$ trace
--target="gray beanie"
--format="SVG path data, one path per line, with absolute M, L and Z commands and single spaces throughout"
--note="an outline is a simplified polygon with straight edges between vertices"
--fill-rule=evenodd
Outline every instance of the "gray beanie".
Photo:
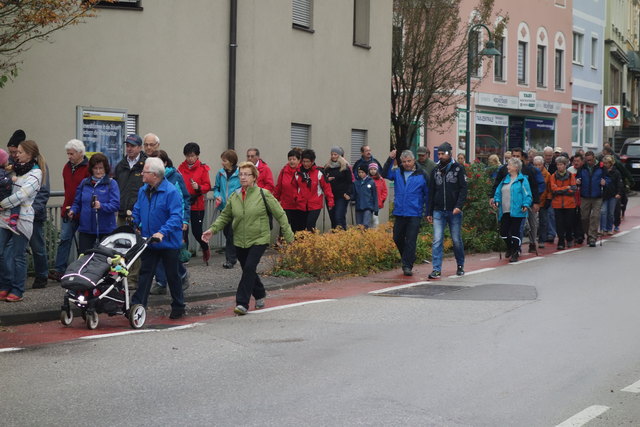
M 344 155 L 344 151 L 341 147 L 337 146 L 335 146 L 331 148 L 331 153 L 336 153 L 340 155 L 342 158 Z

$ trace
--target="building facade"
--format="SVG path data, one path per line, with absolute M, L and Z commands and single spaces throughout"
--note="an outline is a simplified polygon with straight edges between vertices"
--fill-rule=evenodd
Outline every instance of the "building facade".
M 515 147 L 542 149 L 546 146 L 560 146 L 568 152 L 571 148 L 571 117 L 572 99 L 571 95 L 572 9 L 573 0 L 550 0 L 516 3 L 506 0 L 496 0 L 494 9 L 507 12 L 509 18 L 501 38 L 496 39 L 496 47 L 503 55 L 494 60 L 484 59 L 480 70 L 476 74 L 485 78 L 473 77 L 475 89 L 472 94 L 470 108 L 470 161 L 477 159 L 485 160 L 490 154 L 497 154 L 501 157 L 505 151 Z M 458 119 L 450 130 L 427 130 L 426 144 L 435 148 L 443 141 L 455 142 L 456 154 L 465 152 L 465 105 L 460 104 Z M 460 11 L 461 19 L 471 21 L 473 14 L 473 2 L 465 1 Z M 485 31 L 479 34 L 480 41 L 488 39 Z M 494 29 L 499 21 L 485 24 Z
M 572 95 L 572 129 L 571 138 L 573 151 L 581 148 L 585 150 L 599 151 L 602 146 L 603 108 L 603 81 L 605 73 L 604 52 L 604 37 L 606 13 L 606 7 L 605 2 L 597 0 L 584 0 L 573 2 L 572 57 L 572 77 L 571 81 Z
M 118 159 L 125 134 L 154 132 L 160 137 L 160 148 L 165 149 L 176 164 L 183 160 L 182 147 L 191 140 L 201 144 L 201 159 L 216 170 L 220 167 L 220 153 L 234 147 L 243 161 L 247 148 L 258 147 L 276 176 L 293 145 L 315 149 L 320 166 L 329 158 L 331 146 L 343 146 L 347 157 L 359 156 L 360 144 L 370 144 L 376 157 L 384 157 L 388 151 L 392 0 L 242 0 L 193 0 L 181 2 L 170 0 L 120 0 L 114 7 L 99 8 L 96 18 L 53 34 L 51 43 L 36 44 L 24 55 L 18 78 L 3 89 L 0 101 L 0 132 L 7 140 L 14 130 L 20 128 L 40 145 L 51 169 L 52 190 L 62 190 L 61 170 L 66 161 L 64 145 L 70 138 L 83 138 L 90 151 L 102 151 Z

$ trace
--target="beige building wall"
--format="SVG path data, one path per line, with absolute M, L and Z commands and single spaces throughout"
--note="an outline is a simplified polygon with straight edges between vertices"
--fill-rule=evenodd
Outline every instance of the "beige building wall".
M 142 11 L 111 9 L 99 9 L 97 18 L 54 34 L 52 42 L 36 44 L 25 54 L 18 78 L 1 90 L 0 105 L 0 143 L 5 144 L 15 129 L 24 128 L 28 138 L 38 142 L 50 165 L 52 190 L 62 190 L 61 170 L 66 160 L 63 144 L 76 136 L 76 106 L 128 109 L 129 114 L 139 115 L 139 133 L 156 132 L 162 145 L 176 163 L 183 161 L 182 146 L 189 141 L 199 142 L 202 149 L 201 159 L 216 170 L 220 167 L 219 154 L 227 148 L 227 121 L 229 2 L 225 0 L 193 0 L 181 2 L 169 0 L 144 0 Z M 244 0 L 238 2 L 236 148 L 242 160 L 248 147 L 257 146 L 276 175 L 285 162 L 290 145 L 290 126 L 292 122 L 311 124 L 311 148 L 316 149 L 319 166 L 327 161 L 331 145 L 344 146 L 346 158 L 350 150 L 351 129 L 366 129 L 375 156 L 384 162 L 389 150 L 389 98 L 392 0 L 371 0 L 370 31 L 370 49 L 353 46 L 353 1 L 337 0 L 314 1 L 312 33 L 292 28 L 291 0 Z

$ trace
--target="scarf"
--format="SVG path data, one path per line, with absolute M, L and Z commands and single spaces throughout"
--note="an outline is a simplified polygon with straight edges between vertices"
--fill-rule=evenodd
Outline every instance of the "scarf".
M 229 170 L 224 169 L 224 170 L 226 173 L 227 179 L 231 178 L 231 177 L 235 172 L 237 168 L 237 166 L 233 166 L 232 170 L 229 171 Z
M 331 168 L 338 168 L 342 165 L 338 161 L 334 162 L 330 160 L 329 160 L 327 164 L 328 167 Z
M 302 178 L 303 181 L 307 184 L 308 188 L 311 188 L 311 179 L 310 175 L 311 169 L 305 169 L 301 165 L 299 170 L 301 174 Z
M 27 173 L 35 166 L 36 162 L 32 159 L 31 161 L 24 163 L 15 163 L 13 167 L 13 168 L 17 176 L 21 176 Z
M 447 167 L 451 162 L 451 158 L 450 158 L 445 162 L 444 160 L 440 160 L 437 165 L 438 169 L 440 173 L 444 173 L 444 172 Z

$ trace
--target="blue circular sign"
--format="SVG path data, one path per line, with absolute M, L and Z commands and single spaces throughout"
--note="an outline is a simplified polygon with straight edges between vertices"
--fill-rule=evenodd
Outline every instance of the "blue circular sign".
M 619 111 L 617 107 L 610 107 L 606 110 L 606 114 L 609 119 L 615 119 L 618 117 L 619 113 Z

